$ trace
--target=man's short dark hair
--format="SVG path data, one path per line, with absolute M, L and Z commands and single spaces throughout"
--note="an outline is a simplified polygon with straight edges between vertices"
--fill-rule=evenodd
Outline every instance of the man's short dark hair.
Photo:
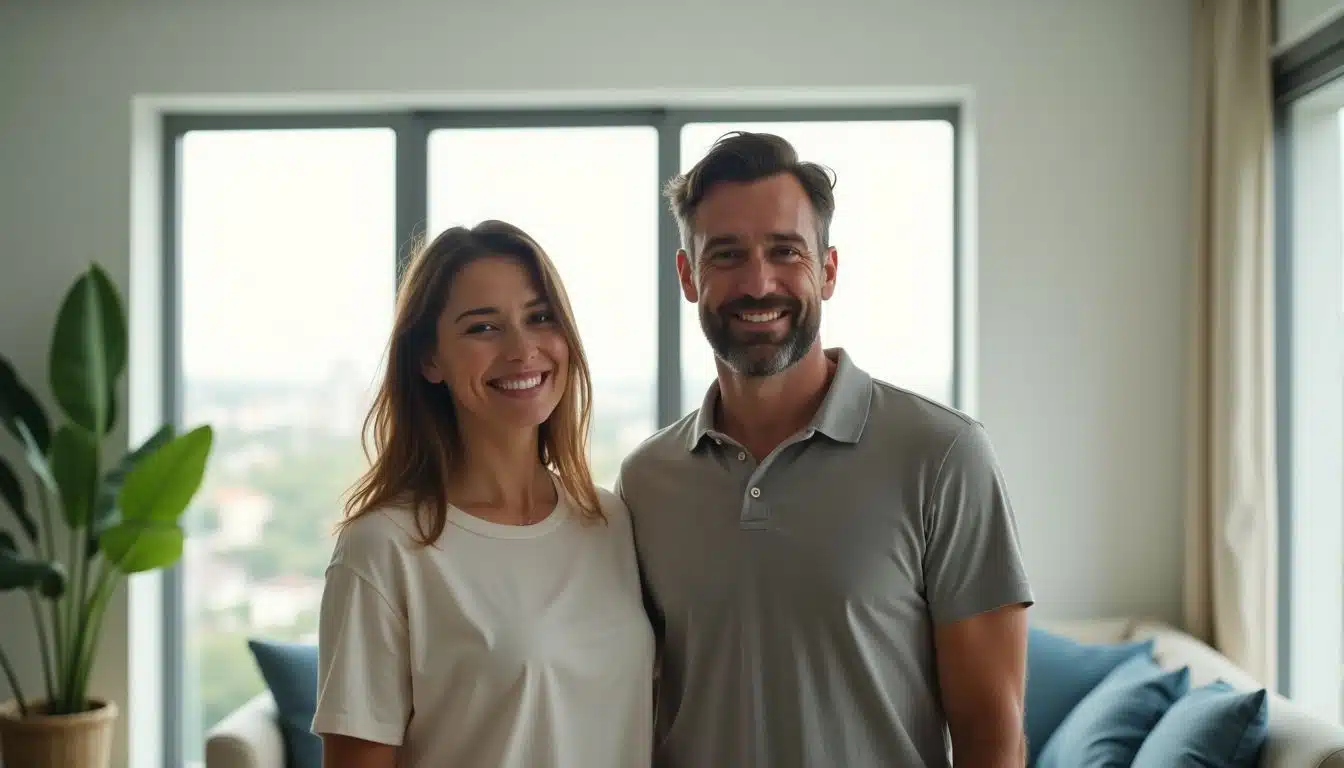
M 690 249 L 691 227 L 696 209 L 714 186 L 726 182 L 752 182 L 784 173 L 790 174 L 799 182 L 810 201 L 818 221 L 818 246 L 823 249 L 829 246 L 829 229 L 835 210 L 834 192 L 835 178 L 831 170 L 819 164 L 800 160 L 794 147 L 785 139 L 774 134 L 736 131 L 724 135 L 713 145 L 708 153 L 687 172 L 670 179 L 665 188 L 665 194 L 678 224 L 684 248 Z

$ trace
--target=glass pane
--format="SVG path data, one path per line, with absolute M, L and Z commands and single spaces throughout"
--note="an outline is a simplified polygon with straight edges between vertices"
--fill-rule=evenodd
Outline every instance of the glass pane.
M 822 163 L 837 172 L 836 209 L 830 240 L 839 252 L 837 283 L 833 298 L 822 307 L 821 342 L 828 347 L 843 346 L 859 365 L 875 377 L 949 404 L 953 401 L 954 319 L 954 138 L 952 125 L 944 121 L 866 122 L 704 123 L 686 125 L 681 136 L 682 171 L 694 165 L 720 136 L 735 129 L 776 133 L 791 141 L 803 159 Z M 683 411 L 697 408 L 715 374 L 714 355 L 703 335 L 695 304 L 682 304 Z
M 182 356 L 185 424 L 211 423 L 216 431 L 215 448 L 203 487 L 192 510 L 184 564 L 186 670 L 184 712 L 187 761 L 200 761 L 204 732 L 264 687 L 247 645 L 248 637 L 315 641 L 316 610 L 343 494 L 364 466 L 358 434 L 374 386 L 392 316 L 395 273 L 394 177 L 395 135 L 389 130 L 313 130 L 305 131 L 191 132 L 181 143 Z
M 610 488 L 623 457 L 654 430 L 656 415 L 656 287 L 658 198 L 657 133 L 648 126 L 491 129 L 443 129 L 432 132 L 429 142 L 429 231 L 434 234 L 454 225 L 473 225 L 484 219 L 503 219 L 529 232 L 551 256 L 565 283 L 592 371 L 594 394 L 591 452 L 596 482 Z

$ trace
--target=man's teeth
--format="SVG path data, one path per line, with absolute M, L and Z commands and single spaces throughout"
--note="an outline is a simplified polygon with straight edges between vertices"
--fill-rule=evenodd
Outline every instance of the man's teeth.
M 777 310 L 769 312 L 746 312 L 738 314 L 742 319 L 748 322 L 759 323 L 770 322 L 779 318 L 784 314 L 782 310 Z
M 540 373 L 526 378 L 516 379 L 500 379 L 495 381 L 494 385 L 501 389 L 510 390 L 526 390 L 534 388 L 540 385 L 543 377 Z

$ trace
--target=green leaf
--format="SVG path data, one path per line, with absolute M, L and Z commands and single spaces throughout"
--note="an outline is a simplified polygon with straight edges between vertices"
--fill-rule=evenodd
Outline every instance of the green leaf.
M 58 488 L 48 462 L 46 452 L 42 450 L 25 423 L 20 422 L 17 426 L 21 441 L 25 449 L 25 457 L 31 469 L 48 492 L 53 495 L 58 493 Z
M 127 351 L 126 322 L 119 295 L 104 271 L 94 265 L 76 281 L 67 294 L 58 313 L 50 354 L 50 382 L 55 399 L 72 421 L 97 434 L 103 434 L 112 417 L 112 403 L 109 396 L 126 365 Z
M 156 520 L 124 520 L 104 531 L 100 538 L 100 546 L 108 561 L 122 573 L 132 574 L 164 567 L 175 563 L 182 555 L 184 543 L 184 532 L 176 523 Z
M 38 537 L 38 528 L 36 522 L 26 507 L 26 501 L 22 487 L 15 473 L 4 459 L 0 457 L 0 496 L 11 509 L 28 539 L 36 546 L 39 542 Z
M 45 412 L 31 391 L 25 386 L 8 360 L 0 355 L 0 420 L 15 439 L 22 443 L 23 437 L 19 430 L 19 423 L 25 424 L 44 456 L 49 449 L 51 434 L 50 424 Z
M 66 583 L 66 575 L 59 563 L 39 561 L 22 557 L 19 553 L 15 541 L 8 533 L 0 531 L 0 592 L 17 589 L 27 589 L 36 588 L 43 596 L 53 599 L 59 598 L 64 592 Z
M 89 525 L 96 488 L 99 445 L 96 437 L 89 431 L 73 424 L 61 425 L 53 439 L 50 463 L 53 476 L 59 489 L 66 522 L 71 528 L 78 529 Z
M 86 556 L 91 557 L 98 551 L 97 542 L 98 536 L 105 530 L 119 522 L 117 500 L 127 475 L 143 458 L 164 445 L 174 436 L 172 425 L 164 425 L 137 448 L 123 456 L 121 460 L 105 474 L 99 491 L 99 495 L 89 527 L 86 548 Z
M 143 457 L 127 475 L 119 496 L 119 505 L 124 520 L 177 522 L 198 490 L 202 480 L 213 439 L 213 429 L 206 424 L 175 438 Z

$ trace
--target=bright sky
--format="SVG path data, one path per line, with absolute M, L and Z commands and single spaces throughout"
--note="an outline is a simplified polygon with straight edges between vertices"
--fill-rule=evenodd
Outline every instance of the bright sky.
M 185 372 L 189 378 L 248 380 L 319 380 L 338 362 L 354 363 L 372 377 L 385 345 L 393 298 L 395 135 L 387 129 L 191 133 L 184 138 L 182 227 Z M 503 218 L 528 230 L 551 254 L 566 282 L 599 390 L 605 382 L 653 382 L 656 353 L 656 269 L 674 269 L 673 254 L 657 253 L 657 218 L 660 207 L 656 133 L 651 127 L 587 127 L 581 128 L 439 130 L 431 134 L 429 149 L 429 224 L 431 232 L 488 218 Z M 947 122 L 692 124 L 682 134 L 683 165 L 688 168 L 720 134 L 735 128 L 769 129 L 791 139 L 804 158 L 820 161 L 838 172 L 837 211 L 831 237 L 841 256 L 836 296 L 824 307 L 822 337 L 826 345 L 844 345 L 874 375 L 942 398 L 952 361 L 953 131 Z M 715 368 L 692 305 L 685 304 L 682 316 L 687 409 L 697 403 Z

